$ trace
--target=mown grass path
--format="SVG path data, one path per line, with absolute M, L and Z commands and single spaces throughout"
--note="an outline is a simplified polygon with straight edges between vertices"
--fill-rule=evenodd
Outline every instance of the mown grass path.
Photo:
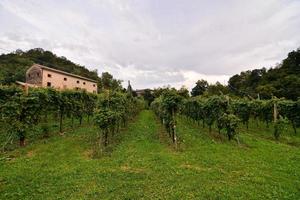
M 123 133 L 121 142 L 115 146 L 111 154 L 98 159 L 93 159 L 89 156 L 91 149 L 91 140 L 97 130 L 94 126 L 81 128 L 63 137 L 53 137 L 47 140 L 38 142 L 27 147 L 10 152 L 10 160 L 0 159 L 0 199 L 300 199 L 300 153 L 299 148 L 264 140 L 257 140 L 248 136 L 244 139 L 248 142 L 248 147 L 240 147 L 230 142 L 218 142 L 204 134 L 198 128 L 188 125 L 183 119 L 179 119 L 178 128 L 178 133 L 184 145 L 180 151 L 175 151 L 159 138 L 162 128 L 151 111 L 142 111 L 134 123 L 133 121 Z

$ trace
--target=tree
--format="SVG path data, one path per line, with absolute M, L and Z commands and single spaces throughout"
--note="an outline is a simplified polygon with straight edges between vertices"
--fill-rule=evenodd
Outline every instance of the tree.
M 143 95 L 145 101 L 146 101 L 148 108 L 153 101 L 154 99 L 154 97 L 151 90 L 149 89 L 145 89 Z
M 300 86 L 300 49 L 289 53 L 286 59 L 283 60 L 281 64 L 277 64 L 274 68 L 267 70 L 264 68 L 245 71 L 235 75 L 230 78 L 228 82 L 228 86 L 233 94 L 241 96 L 250 96 L 255 97 L 259 94 L 261 98 L 265 99 L 269 99 L 274 95 L 277 97 L 284 97 L 288 99 L 295 100 L 300 96 L 299 88 Z
M 133 96 L 133 91 L 132 87 L 130 83 L 130 81 L 128 81 L 127 93 L 129 96 Z
M 184 86 L 183 86 L 178 90 L 178 94 L 183 97 L 186 98 L 190 97 L 189 96 L 189 92 L 188 89 Z
M 101 78 L 100 76 L 100 80 L 98 86 L 100 90 L 122 90 L 121 80 L 114 79 L 112 75 L 111 74 L 107 72 L 103 72 Z
M 288 75 L 281 79 L 278 87 L 277 94 L 278 97 L 285 97 L 288 99 L 295 100 L 293 101 L 297 100 L 298 97 L 300 97 L 300 79 L 299 75 Z
M 258 93 L 260 98 L 263 99 L 270 99 L 275 92 L 276 92 L 276 88 L 274 88 L 271 84 L 267 84 L 265 85 L 261 85 L 256 88 L 257 93 Z
M 210 84 L 207 89 L 207 92 L 208 96 L 214 95 L 227 94 L 229 93 L 228 88 L 220 83 L 221 82 L 217 82 L 214 84 Z
M 299 48 L 295 51 L 293 51 L 289 53 L 287 58 L 283 60 L 282 65 L 281 67 L 286 70 L 291 74 L 300 74 L 300 48 Z
M 208 83 L 207 81 L 202 79 L 203 80 L 199 80 L 196 82 L 196 86 L 192 89 L 191 94 L 193 97 L 196 96 L 202 95 L 207 89 L 208 87 Z

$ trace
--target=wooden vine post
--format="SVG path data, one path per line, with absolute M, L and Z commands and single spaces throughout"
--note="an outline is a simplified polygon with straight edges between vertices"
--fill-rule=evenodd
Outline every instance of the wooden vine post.
M 172 130 L 173 128 L 172 132 L 173 136 L 173 141 L 175 145 L 176 150 L 177 148 L 177 143 L 176 128 L 176 117 L 175 112 L 173 107 L 172 111 L 173 125 Z
M 27 96 L 28 94 L 28 85 L 29 84 L 25 83 L 24 90 L 25 95 Z
M 277 121 L 278 115 L 277 103 L 276 98 L 273 97 L 275 96 L 272 97 L 274 101 L 273 108 L 273 113 L 274 123 L 278 122 Z

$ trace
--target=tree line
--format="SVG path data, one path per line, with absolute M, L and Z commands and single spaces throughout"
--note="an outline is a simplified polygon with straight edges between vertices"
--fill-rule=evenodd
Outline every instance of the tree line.
M 290 52 L 286 58 L 279 64 L 276 67 L 268 69 L 264 68 L 244 71 L 231 77 L 229 80 L 227 85 L 223 85 L 218 82 L 214 84 L 210 84 L 205 80 L 202 79 L 197 81 L 191 92 L 191 96 L 195 96 L 204 95 L 208 96 L 215 95 L 222 95 L 227 94 L 231 96 L 248 97 L 256 99 L 258 97 L 261 99 L 271 99 L 273 95 L 279 98 L 284 98 L 292 100 L 297 100 L 300 96 L 300 49 Z

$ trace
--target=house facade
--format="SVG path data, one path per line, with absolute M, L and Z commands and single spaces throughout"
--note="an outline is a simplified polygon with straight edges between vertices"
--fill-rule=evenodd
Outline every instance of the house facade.
M 151 93 L 154 91 L 150 89 L 138 89 L 140 90 L 135 90 L 135 94 L 136 93 L 138 97 L 143 96 L 144 96 L 146 90 L 150 90 Z
M 59 70 L 47 67 L 42 65 L 36 64 L 35 64 L 29 68 L 26 73 L 26 82 L 29 86 L 46 87 L 52 87 L 59 90 L 69 89 L 82 90 L 93 93 L 97 93 L 97 82 L 94 80 L 73 74 L 69 73 Z

